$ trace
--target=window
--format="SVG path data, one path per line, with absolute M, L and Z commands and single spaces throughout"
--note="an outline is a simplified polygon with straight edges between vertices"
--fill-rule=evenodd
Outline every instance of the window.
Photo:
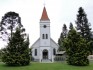
M 37 49 L 35 49 L 35 56 L 37 56 Z
M 48 39 L 48 34 L 42 34 L 42 39 Z
M 56 49 L 54 47 L 53 51 L 53 55 L 56 55 Z
M 48 26 L 45 25 L 42 27 L 46 28 Z
M 48 34 L 46 34 L 46 39 L 48 39 Z
M 43 40 L 45 36 L 43 35 L 45 34 L 42 34 L 42 38 Z

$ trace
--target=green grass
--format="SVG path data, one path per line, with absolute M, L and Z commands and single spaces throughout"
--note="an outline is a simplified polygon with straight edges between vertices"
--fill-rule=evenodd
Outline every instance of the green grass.
M 1 61 L 0 66 L 0 70 L 93 70 L 93 62 L 91 62 L 89 66 L 73 66 L 69 65 L 65 62 L 55 63 L 39 63 L 33 62 L 28 66 L 12 67 L 8 66 L 7 66 L 3 63 Z

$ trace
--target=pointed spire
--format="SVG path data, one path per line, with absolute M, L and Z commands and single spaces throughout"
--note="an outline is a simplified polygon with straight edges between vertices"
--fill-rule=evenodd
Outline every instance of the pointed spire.
M 43 12 L 40 20 L 50 20 L 48 17 L 47 12 L 45 6 L 43 9 Z

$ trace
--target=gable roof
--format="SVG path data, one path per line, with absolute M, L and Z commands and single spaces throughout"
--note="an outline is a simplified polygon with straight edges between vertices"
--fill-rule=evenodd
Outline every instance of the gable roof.
M 33 48 L 35 44 L 39 42 L 40 40 L 40 38 L 39 38 L 32 44 L 31 48 Z M 39 46 L 38 45 L 38 47 L 39 47 Z
M 35 41 L 37 42 L 33 42 L 35 43 L 31 46 L 31 48 L 38 47 L 36 45 L 37 43 L 39 48 L 40 46 L 39 47 L 40 38 Z M 51 42 L 57 46 L 59 47 L 59 45 L 51 38 L 50 37 L 50 42 Z M 53 47 L 55 46 L 51 46 L 49 47 Z
M 59 45 L 51 38 L 50 40 L 57 46 L 59 47 Z

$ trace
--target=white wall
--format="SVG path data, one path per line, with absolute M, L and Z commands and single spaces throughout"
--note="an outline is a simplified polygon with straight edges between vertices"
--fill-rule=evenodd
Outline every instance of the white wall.
M 50 46 L 50 21 L 40 21 L 40 46 Z M 42 39 L 42 34 L 48 34 L 48 39 Z M 48 27 L 45 28 L 42 26 L 46 25 Z
M 44 49 L 48 50 L 48 59 L 52 59 L 52 53 L 51 49 L 53 49 L 51 47 L 47 47 L 43 46 L 45 47 L 40 47 L 40 57 L 39 55 L 40 59 L 40 62 L 42 58 L 43 60 L 43 50 L 46 50 Z
M 38 59 L 39 61 L 39 55 L 40 57 L 39 52 L 40 54 L 39 48 L 40 47 L 36 48 L 33 48 L 32 51 L 32 57 L 34 57 L 34 59 Z M 37 56 L 35 56 L 35 49 L 37 49 Z

